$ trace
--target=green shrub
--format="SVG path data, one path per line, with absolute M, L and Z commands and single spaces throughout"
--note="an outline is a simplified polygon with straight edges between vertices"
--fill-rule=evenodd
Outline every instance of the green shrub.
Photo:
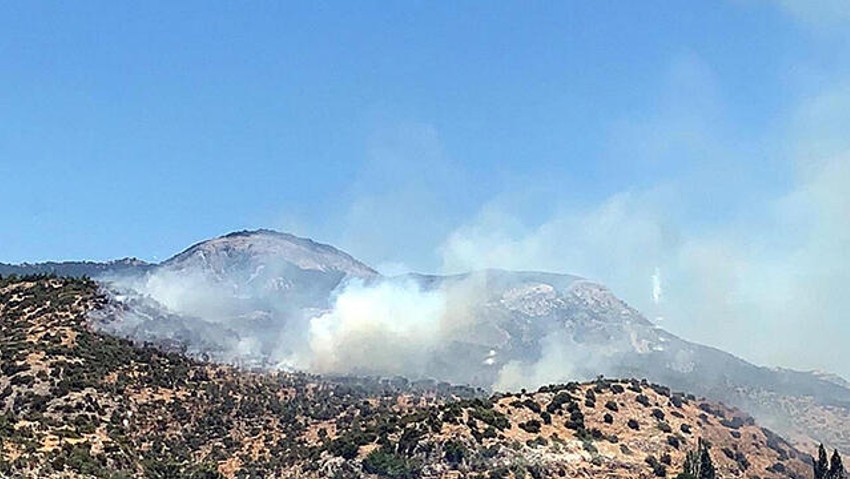
M 539 433 L 541 428 L 541 422 L 535 419 L 533 419 L 526 422 L 519 424 L 519 427 L 527 432 L 534 434 Z
M 374 450 L 363 460 L 362 465 L 365 472 L 392 479 L 414 479 L 419 477 L 420 473 L 420 469 L 417 463 L 410 459 L 381 449 Z
M 457 465 L 463 462 L 468 453 L 468 448 L 458 441 L 447 441 L 443 446 L 445 460 L 450 464 Z

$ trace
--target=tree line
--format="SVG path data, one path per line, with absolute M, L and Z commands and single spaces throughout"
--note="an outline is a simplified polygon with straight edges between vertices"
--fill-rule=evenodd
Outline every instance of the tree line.
M 700 439 L 696 449 L 687 453 L 682 472 L 678 475 L 676 479 L 716 479 L 716 471 L 709 452 L 710 446 L 706 441 Z M 835 449 L 830 459 L 822 443 L 818 451 L 818 458 L 813 461 L 814 479 L 848 479 L 839 451 Z
M 843 465 L 842 459 L 838 451 L 835 450 L 830 460 L 827 460 L 827 452 L 822 443 L 819 447 L 817 460 L 813 463 L 814 473 L 814 479 L 847 479 L 847 475 Z

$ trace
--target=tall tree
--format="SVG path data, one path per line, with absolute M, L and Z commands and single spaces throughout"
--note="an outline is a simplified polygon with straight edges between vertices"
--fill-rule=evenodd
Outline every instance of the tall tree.
M 837 450 L 835 450 L 830 462 L 830 466 L 828 474 L 829 479 L 846 479 L 846 474 L 841 457 Z
M 814 471 L 814 479 L 826 479 L 826 476 L 829 470 L 829 463 L 828 459 L 827 452 L 823 444 L 820 444 L 818 451 L 818 456 L 817 460 L 813 463 Z
M 709 452 L 709 448 L 707 444 L 703 440 L 702 444 L 701 463 L 701 471 L 699 479 L 716 479 L 716 472 Z
M 688 452 L 686 456 L 683 468 L 683 473 L 679 476 L 683 479 L 716 479 L 716 472 L 710 456 L 708 443 L 702 439 L 699 439 L 697 449 L 693 451 Z

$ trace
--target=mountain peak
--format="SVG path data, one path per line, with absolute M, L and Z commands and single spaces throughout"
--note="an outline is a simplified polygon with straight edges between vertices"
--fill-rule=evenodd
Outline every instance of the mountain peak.
M 273 262 L 282 262 L 291 264 L 302 270 L 329 272 L 337 272 L 356 277 L 372 277 L 378 274 L 375 270 L 335 247 L 306 238 L 268 229 L 258 229 L 233 232 L 197 243 L 162 263 L 164 267 L 179 268 L 190 266 L 205 265 L 217 271 L 235 262 L 241 264 L 259 262 L 266 264 Z

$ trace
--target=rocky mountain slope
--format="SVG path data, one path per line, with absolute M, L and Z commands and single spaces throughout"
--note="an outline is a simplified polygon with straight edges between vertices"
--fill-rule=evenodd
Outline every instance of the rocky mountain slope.
M 603 286 L 573 276 L 499 271 L 476 273 L 486 294 L 470 312 L 487 320 L 475 322 L 476 328 L 468 333 L 454 351 L 475 352 L 478 360 L 461 362 L 478 366 L 473 371 L 457 366 L 441 376 L 456 381 L 471 381 L 480 386 L 496 385 L 509 367 L 522 380 L 534 379 L 538 382 L 564 378 L 558 376 L 563 369 L 571 378 L 588 379 L 600 374 L 616 377 L 641 377 L 682 390 L 687 390 L 745 409 L 765 423 L 804 444 L 822 441 L 844 450 L 850 450 L 850 390 L 835 376 L 756 366 L 725 352 L 684 340 L 657 327 Z M 426 277 L 421 279 L 428 288 L 437 288 L 462 280 L 457 278 Z M 451 364 L 459 364 L 446 350 L 437 354 Z
M 334 310 L 336 300 L 352 281 L 369 287 L 386 284 L 413 294 L 410 308 L 421 296 L 436 297 L 448 312 L 431 326 L 451 324 L 438 343 L 429 346 L 425 359 L 403 373 L 414 378 L 429 378 L 504 390 L 574 379 L 587 380 L 601 374 L 614 377 L 639 377 L 729 403 L 748 411 L 764 423 L 804 445 L 818 440 L 850 452 L 850 389 L 841 379 L 822 374 L 759 367 L 727 353 L 684 340 L 657 327 L 602 285 L 574 276 L 534 272 L 484 271 L 452 276 L 414 275 L 387 278 L 335 248 L 290 235 L 262 230 L 234 233 L 197 244 L 161 264 L 140 266 L 97 276 L 112 283 L 114 301 L 96 320 L 102 330 L 142 342 L 148 341 L 199 357 L 228 363 L 271 368 L 291 368 L 290 358 L 309 357 L 310 351 L 300 350 L 311 343 L 313 319 Z M 372 374 L 386 373 L 377 367 Z
M 481 391 L 430 382 L 348 378 L 331 379 L 295 373 L 246 371 L 223 365 L 204 363 L 92 331 L 87 321 L 90 311 L 106 307 L 109 300 L 92 281 L 67 279 L 29 278 L 0 280 L 0 477 L 140 477 L 155 478 L 276 477 L 499 478 L 590 477 L 601 475 L 626 478 L 675 476 L 700 437 L 709 441 L 719 477 L 808 478 L 810 458 L 739 411 L 643 381 L 600 379 L 583 384 L 573 383 L 543 387 L 536 391 L 483 396 Z

